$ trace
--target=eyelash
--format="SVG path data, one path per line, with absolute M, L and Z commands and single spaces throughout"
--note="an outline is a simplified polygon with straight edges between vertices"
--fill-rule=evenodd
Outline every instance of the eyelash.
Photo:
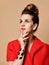
M 29 21 L 27 19 L 25 22 L 29 23 Z
M 19 22 L 22 23 L 22 21 Z

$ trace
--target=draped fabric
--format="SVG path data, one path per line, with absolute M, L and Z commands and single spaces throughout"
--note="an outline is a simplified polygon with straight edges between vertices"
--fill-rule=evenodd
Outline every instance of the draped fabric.
M 35 36 L 34 41 L 32 44 L 32 46 L 30 51 L 29 53 L 28 49 L 26 49 L 24 61 L 23 65 L 49 65 L 49 45 L 45 44 L 47 43 L 41 42 L 35 35 L 34 38 Z M 13 61 L 17 58 L 19 51 L 21 47 L 20 42 L 17 40 L 19 39 L 15 40 L 14 40 L 8 43 L 7 52 L 7 61 Z

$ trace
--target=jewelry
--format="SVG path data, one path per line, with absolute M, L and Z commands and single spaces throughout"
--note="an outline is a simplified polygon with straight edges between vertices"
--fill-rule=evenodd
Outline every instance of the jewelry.
M 24 54 L 24 49 L 21 48 L 19 53 L 17 57 L 17 59 L 22 59 L 22 58 Z

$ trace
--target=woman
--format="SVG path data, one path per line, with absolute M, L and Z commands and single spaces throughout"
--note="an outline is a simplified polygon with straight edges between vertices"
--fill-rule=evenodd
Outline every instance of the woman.
M 32 4 L 28 4 L 24 9 L 22 12 L 20 19 L 20 30 L 21 34 L 20 32 L 20 38 L 16 40 L 14 40 L 10 42 L 9 43 L 7 49 L 7 60 L 9 63 L 9 65 L 49 65 L 49 49 L 48 45 L 39 40 L 35 35 L 34 37 L 34 34 L 38 27 L 39 23 L 39 11 L 37 7 L 35 6 L 37 5 Z

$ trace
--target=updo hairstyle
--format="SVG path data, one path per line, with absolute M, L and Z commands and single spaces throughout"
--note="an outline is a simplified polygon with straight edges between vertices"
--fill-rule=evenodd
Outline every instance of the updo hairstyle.
M 39 24 L 39 11 L 37 7 L 35 6 L 37 5 L 35 5 L 31 3 L 32 4 L 28 4 L 24 9 L 25 10 L 23 10 L 21 15 L 25 14 L 29 14 L 29 15 L 33 16 L 32 19 L 32 20 L 34 24 L 37 24 L 37 26 L 35 30 L 34 29 L 34 33 L 37 29 Z

